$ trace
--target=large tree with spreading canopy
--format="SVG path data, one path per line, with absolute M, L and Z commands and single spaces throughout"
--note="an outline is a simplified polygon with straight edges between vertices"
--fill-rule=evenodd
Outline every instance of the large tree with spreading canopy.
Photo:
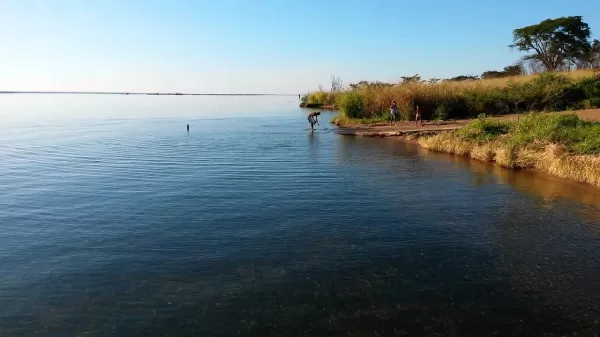
M 562 69 L 574 63 L 589 53 L 591 48 L 590 38 L 591 32 L 588 24 L 583 21 L 581 16 L 571 16 L 545 20 L 537 24 L 513 30 L 513 43 L 510 47 L 526 52 L 534 52 L 524 57 L 525 60 L 536 60 L 542 63 L 548 71 L 553 71 Z

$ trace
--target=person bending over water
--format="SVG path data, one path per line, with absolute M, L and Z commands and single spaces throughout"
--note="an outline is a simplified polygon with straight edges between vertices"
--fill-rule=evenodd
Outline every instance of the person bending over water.
M 309 114 L 307 118 L 311 126 L 311 130 L 315 129 L 314 128 L 314 124 L 318 124 L 318 117 L 316 117 L 320 115 L 320 112 L 313 112 Z

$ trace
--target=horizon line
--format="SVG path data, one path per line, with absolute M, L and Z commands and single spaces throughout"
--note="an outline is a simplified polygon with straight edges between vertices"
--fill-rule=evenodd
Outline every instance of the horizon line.
M 296 96 L 300 94 L 289 94 L 267 93 L 192 93 L 170 92 L 167 93 L 163 92 L 121 92 L 99 91 L 31 91 L 13 90 L 9 91 L 5 90 L 0 90 L 0 94 L 77 94 L 100 95 L 137 95 L 160 96 Z

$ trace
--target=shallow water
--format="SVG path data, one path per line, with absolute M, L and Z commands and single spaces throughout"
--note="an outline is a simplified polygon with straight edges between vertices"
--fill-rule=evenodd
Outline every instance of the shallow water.
M 228 119 L 154 118 L 67 120 L 3 125 L 0 144 L 0 336 L 468 336 L 531 336 L 594 335 L 600 331 L 600 192 L 595 188 L 528 172 L 515 172 L 447 155 L 428 152 L 413 145 L 387 139 L 353 138 L 336 135 L 325 119 L 313 134 L 307 128 L 303 111 L 296 110 L 277 116 Z

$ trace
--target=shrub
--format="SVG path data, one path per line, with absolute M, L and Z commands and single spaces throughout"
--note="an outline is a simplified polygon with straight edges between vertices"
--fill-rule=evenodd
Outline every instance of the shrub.
M 600 77 L 596 76 L 591 78 L 586 78 L 578 82 L 578 83 L 582 90 L 585 97 L 592 99 L 597 98 L 595 99 L 600 99 Z
M 447 103 L 443 102 L 445 103 L 440 104 L 435 110 L 433 118 L 436 120 L 445 120 L 448 118 L 449 114 L 449 109 Z
M 317 92 L 312 92 L 306 95 L 301 98 L 301 102 L 310 105 L 314 106 L 325 105 L 332 105 L 336 104 L 337 100 L 344 93 L 340 92 L 335 92 L 315 91 Z
M 341 114 L 348 118 L 365 118 L 365 98 L 363 94 L 359 92 L 355 91 L 350 91 L 345 94 L 340 98 L 339 102 L 339 106 Z
M 583 108 L 588 109 L 600 108 L 600 97 L 593 97 L 583 101 Z

